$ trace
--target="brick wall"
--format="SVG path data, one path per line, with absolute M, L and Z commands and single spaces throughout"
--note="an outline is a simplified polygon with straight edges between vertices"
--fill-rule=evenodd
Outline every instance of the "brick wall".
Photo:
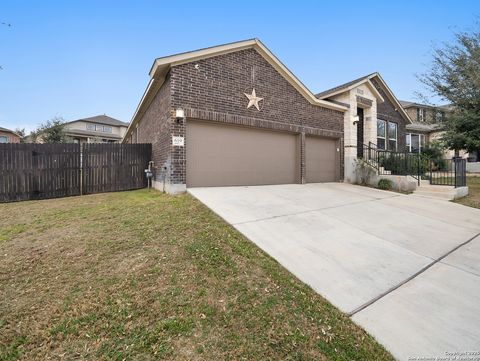
M 253 48 L 176 66 L 171 69 L 172 109 L 185 108 L 187 117 L 197 118 L 214 121 L 302 133 L 319 135 L 337 138 L 340 150 L 343 136 L 343 112 L 312 105 L 280 74 L 259 54 Z M 172 180 L 176 183 L 186 183 L 186 163 L 185 148 L 175 147 L 173 151 L 174 166 Z M 260 112 L 254 107 L 247 109 L 248 100 L 243 93 L 250 93 L 254 87 L 258 96 L 264 98 L 260 103 Z M 173 135 L 185 136 L 185 124 L 172 126 Z M 188 146 L 188 138 L 185 145 Z
M 401 152 L 405 151 L 406 141 L 406 125 L 410 123 L 402 117 L 397 108 L 398 108 L 389 98 L 378 82 L 374 79 L 372 79 L 372 82 L 383 98 L 384 99 L 384 103 L 377 103 L 377 119 L 385 120 L 389 122 L 393 122 L 397 123 L 397 150 Z
M 165 175 L 167 182 L 169 177 L 169 165 L 171 153 L 171 140 L 170 129 L 171 109 L 170 78 L 167 76 L 166 80 L 155 96 L 147 110 L 141 119 L 136 130 L 138 133 L 138 143 L 152 143 L 152 157 L 155 164 L 154 172 L 156 181 L 162 181 Z M 134 134 L 133 139 L 136 139 Z M 166 166 L 167 170 L 164 169 Z
M 9 132 L 5 132 L 0 130 L 0 136 L 5 137 L 7 137 L 7 143 L 20 143 L 20 138 L 16 135 Z
M 168 167 L 167 180 L 173 184 L 186 184 L 186 153 L 187 139 L 184 147 L 174 147 L 171 143 L 171 136 L 186 136 L 186 126 L 185 122 L 177 123 L 174 116 L 175 109 L 180 108 L 185 110 L 186 117 L 212 121 L 286 131 L 302 134 L 311 134 L 336 138 L 341 151 L 340 174 L 343 174 L 343 113 L 311 104 L 280 74 L 259 54 L 253 48 L 171 67 L 167 80 L 155 97 L 138 124 L 139 141 L 152 143 L 153 158 L 157 167 L 156 180 L 161 182 L 161 171 L 164 166 Z M 252 88 L 256 88 L 256 95 L 265 99 L 260 102 L 260 112 L 254 107 L 246 108 L 248 100 L 243 93 L 251 93 Z

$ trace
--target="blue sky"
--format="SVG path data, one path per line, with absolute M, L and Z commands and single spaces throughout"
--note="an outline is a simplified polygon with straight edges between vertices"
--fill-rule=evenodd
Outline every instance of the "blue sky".
M 0 112 L 0 126 L 9 128 L 24 127 L 31 131 L 40 123 L 57 116 L 71 120 L 105 113 L 124 121 L 129 121 L 147 84 L 149 68 L 156 57 L 249 38 L 258 37 L 314 93 L 378 70 L 399 99 L 415 100 L 414 92 L 423 90 L 414 75 L 425 71 L 430 58 L 432 44 L 452 40 L 452 31 L 472 29 L 480 12 L 479 1 L 324 1 L 141 1 L 47 1 L 2 0 L 0 4 L 0 22 L 10 23 L 11 27 L 0 25 Z

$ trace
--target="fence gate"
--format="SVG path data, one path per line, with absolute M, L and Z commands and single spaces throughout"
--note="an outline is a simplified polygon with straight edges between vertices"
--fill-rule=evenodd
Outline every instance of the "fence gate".
M 80 146 L 76 144 L 0 144 L 0 202 L 42 199 L 80 195 Z
M 84 144 L 82 150 L 82 182 L 83 194 L 88 194 L 136 189 L 147 187 L 147 181 L 144 171 L 151 159 L 151 144 L 114 144 L 92 143 L 90 144 Z

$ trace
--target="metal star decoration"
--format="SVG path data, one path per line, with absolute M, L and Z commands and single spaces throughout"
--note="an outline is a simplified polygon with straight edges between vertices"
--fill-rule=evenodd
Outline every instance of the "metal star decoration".
M 247 106 L 247 109 L 251 107 L 251 106 L 255 106 L 257 110 L 260 110 L 259 106 L 259 102 L 264 99 L 260 97 L 257 97 L 256 94 L 255 87 L 254 89 L 253 87 L 252 94 L 250 94 L 244 93 L 244 94 L 249 100 L 249 102 Z

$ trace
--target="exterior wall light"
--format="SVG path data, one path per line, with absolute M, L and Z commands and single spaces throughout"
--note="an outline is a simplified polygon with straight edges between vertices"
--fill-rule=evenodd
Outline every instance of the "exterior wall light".
M 177 123 L 181 123 L 184 119 L 185 118 L 184 111 L 183 109 L 179 108 L 178 109 L 177 108 L 175 112 L 176 116 L 176 119 Z
M 359 116 L 357 115 L 353 117 L 354 121 L 353 119 L 353 125 L 357 125 L 359 121 Z

